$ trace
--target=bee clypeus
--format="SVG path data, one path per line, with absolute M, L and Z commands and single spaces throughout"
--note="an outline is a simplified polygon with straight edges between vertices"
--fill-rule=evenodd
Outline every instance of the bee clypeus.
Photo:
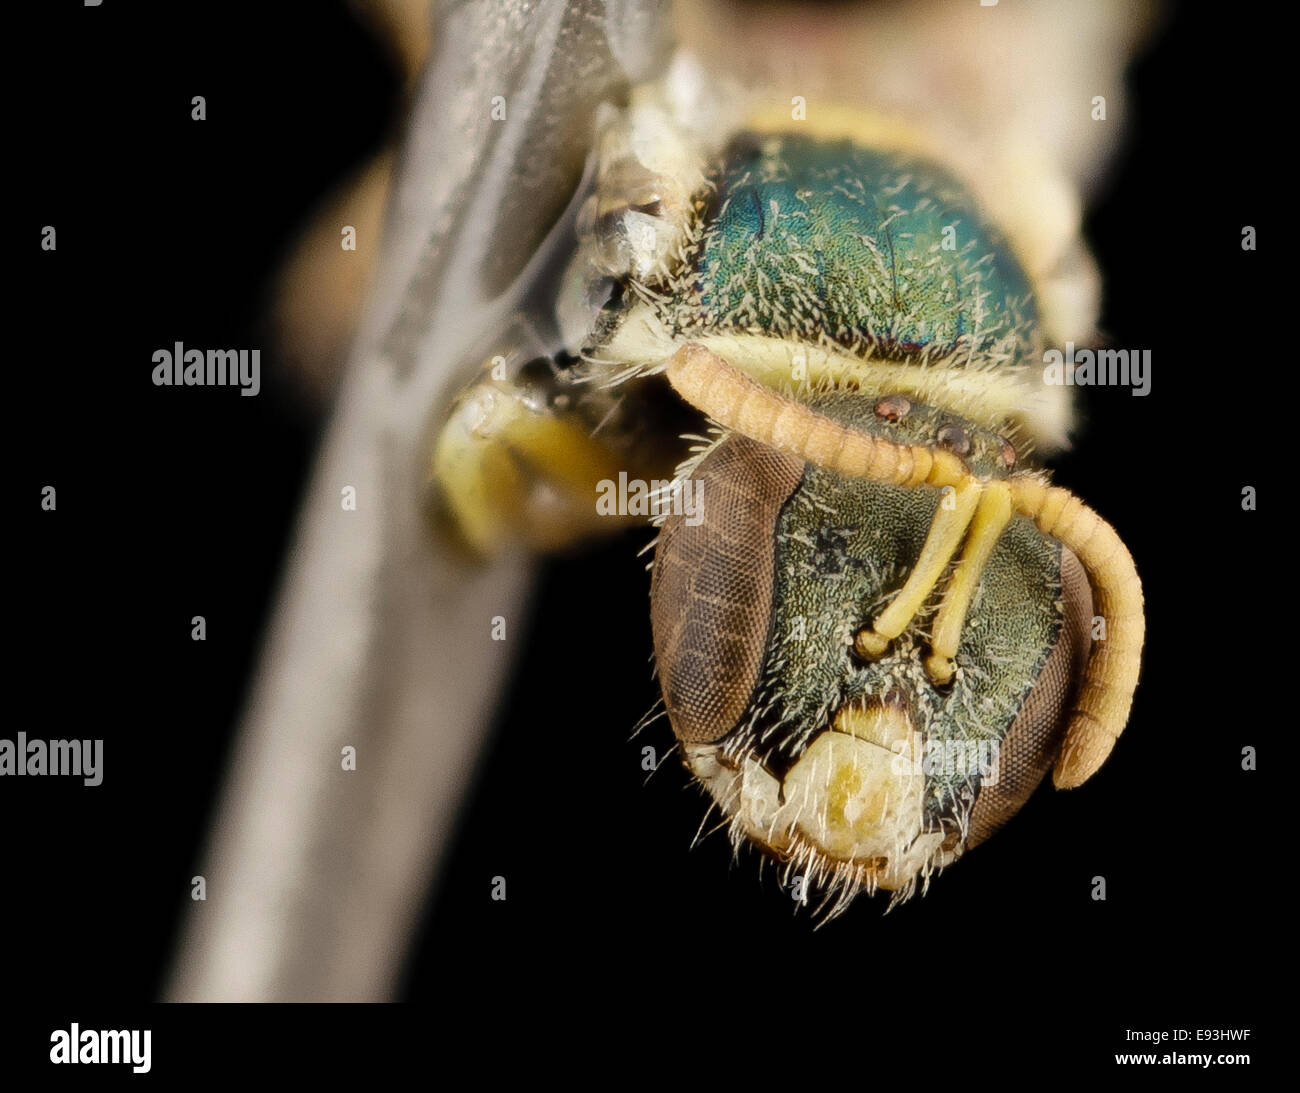
M 859 891 L 889 890 L 897 902 L 999 828 L 1022 806 L 1050 767 L 1057 787 L 1079 786 L 1104 763 L 1129 716 L 1144 632 L 1141 586 L 1128 552 L 1110 525 L 1034 466 L 1033 458 L 1063 445 L 1070 420 L 1068 388 L 1044 382 L 1044 348 L 1081 334 L 1088 275 L 1076 228 L 1025 231 L 1012 194 L 983 192 L 936 155 L 936 144 L 912 126 L 857 111 L 810 107 L 803 118 L 742 93 L 714 94 L 685 60 L 660 83 L 638 89 L 625 109 L 604 111 L 566 246 L 536 276 L 547 303 L 504 333 L 440 430 L 432 460 L 437 492 L 465 543 L 487 555 L 512 538 L 547 547 L 613 524 L 595 503 L 599 487 L 623 476 L 659 483 L 650 597 L 654 647 L 664 706 L 686 766 L 723 817 L 737 846 L 748 842 L 821 891 L 823 909 L 838 914 Z M 697 512 L 671 504 L 691 492 Z

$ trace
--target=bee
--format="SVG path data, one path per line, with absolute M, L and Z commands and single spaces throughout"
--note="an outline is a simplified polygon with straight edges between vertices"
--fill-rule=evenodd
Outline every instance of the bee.
M 649 606 L 662 706 L 685 766 L 739 847 L 749 845 L 819 891 L 826 916 L 840 914 L 859 893 L 891 892 L 891 907 L 1014 817 L 1050 768 L 1057 788 L 1081 786 L 1106 760 L 1129 717 L 1145 631 L 1141 583 L 1124 542 L 1094 510 L 1050 481 L 1040 462 L 1064 445 L 1071 423 L 1068 386 L 1046 383 L 1042 363 L 1048 347 L 1086 336 L 1089 265 L 1072 227 L 1047 232 L 1023 210 L 1026 183 L 998 188 L 961 169 L 962 155 L 910 122 L 823 105 L 804 114 L 753 93 L 713 86 L 683 54 L 662 80 L 635 89 L 626 108 L 602 110 L 586 179 L 553 251 L 533 271 L 532 307 L 482 350 L 483 371 L 457 398 L 432 444 L 432 493 L 452 533 L 475 555 L 492 556 L 514 541 L 545 549 L 650 516 L 656 525 Z M 600 505 L 630 481 L 643 485 L 640 505 Z

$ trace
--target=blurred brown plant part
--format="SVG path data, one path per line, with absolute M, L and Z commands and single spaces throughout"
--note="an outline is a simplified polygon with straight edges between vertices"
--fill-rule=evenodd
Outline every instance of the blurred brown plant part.
M 350 6 L 386 46 L 403 74 L 405 87 L 409 90 L 417 78 L 432 42 L 433 0 L 350 0 Z
M 333 394 L 373 278 L 396 162 L 400 128 L 394 128 L 387 145 L 374 159 L 360 167 L 334 189 L 306 221 L 297 240 L 285 258 L 273 291 L 273 314 L 280 355 L 291 370 L 305 399 L 318 406 L 327 403 Z M 351 5 L 364 25 L 381 42 L 402 79 L 403 99 L 408 100 L 432 43 L 432 0 L 352 0 Z M 344 250 L 341 244 L 343 227 L 355 228 L 356 250 Z

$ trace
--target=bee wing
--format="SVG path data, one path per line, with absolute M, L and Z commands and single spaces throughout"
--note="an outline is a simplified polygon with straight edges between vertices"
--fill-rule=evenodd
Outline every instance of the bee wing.
M 438 13 L 434 50 L 421 78 L 390 210 L 379 273 L 298 523 L 295 542 L 206 853 L 207 902 L 188 921 L 173 973 L 170 997 L 195 1000 L 372 999 L 390 996 L 403 951 L 487 727 L 512 644 L 489 640 L 494 615 L 517 621 L 525 607 L 532 564 L 520 557 L 473 569 L 432 548 L 421 505 L 434 414 L 475 369 L 466 354 L 520 305 L 521 274 L 563 211 L 580 176 L 599 103 L 656 74 L 668 54 L 665 4 L 647 0 L 467 0 Z

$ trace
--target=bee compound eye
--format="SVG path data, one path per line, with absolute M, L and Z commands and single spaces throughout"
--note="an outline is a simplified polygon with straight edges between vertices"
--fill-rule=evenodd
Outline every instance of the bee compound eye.
M 1093 608 L 1092 593 L 1084 566 L 1070 550 L 1062 546 L 1060 568 L 1064 614 L 1055 645 L 1002 741 L 998 754 L 996 779 L 981 787 L 970 817 L 969 849 L 988 838 L 1016 814 L 1049 770 L 1058 754 L 1068 711 L 1068 705 L 1085 670 L 1091 645 L 1090 631 Z
M 662 526 L 654 560 L 651 589 L 651 620 L 659 678 L 667 712 L 677 738 L 687 743 L 716 742 L 732 730 L 750 702 L 761 671 L 770 629 L 775 581 L 775 533 L 781 509 L 800 483 L 804 461 L 733 433 L 705 458 L 693 474 L 698 520 L 674 514 Z

